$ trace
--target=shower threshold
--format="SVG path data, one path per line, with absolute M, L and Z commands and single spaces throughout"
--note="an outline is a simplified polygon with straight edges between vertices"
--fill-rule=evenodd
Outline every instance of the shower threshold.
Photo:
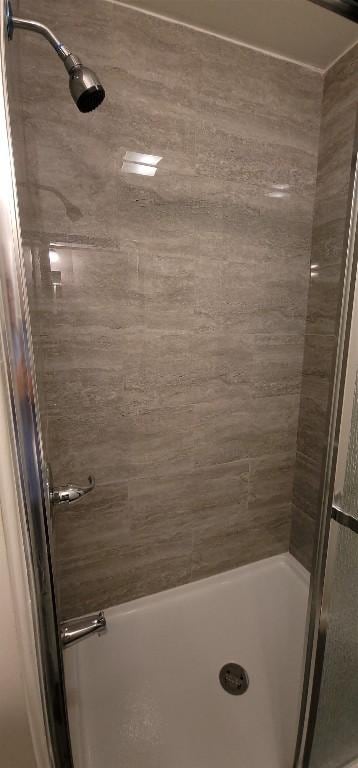
M 283 554 L 183 586 L 106 610 L 108 633 L 102 637 L 94 637 L 65 651 L 66 678 L 71 730 L 76 768 L 205 768 L 290 768 L 293 759 L 299 707 L 309 578 L 307 573 L 290 554 Z M 226 663 L 238 664 L 246 670 L 250 684 L 243 695 L 229 695 L 219 682 L 219 672 Z

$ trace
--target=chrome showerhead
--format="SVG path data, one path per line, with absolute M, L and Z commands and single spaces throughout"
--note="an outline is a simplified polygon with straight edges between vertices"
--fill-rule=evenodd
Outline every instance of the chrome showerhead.
M 105 92 L 103 87 L 96 75 L 92 70 L 84 66 L 76 56 L 69 54 L 64 60 L 64 64 L 69 74 L 69 87 L 71 95 L 79 110 L 84 113 L 89 112 L 97 108 L 102 102 L 105 96 Z
M 27 19 L 21 19 L 13 16 L 10 0 L 7 1 L 7 24 L 8 38 L 12 40 L 14 29 L 19 28 L 35 32 L 46 38 L 62 61 L 69 75 L 69 86 L 71 95 L 79 110 L 83 113 L 89 112 L 97 108 L 102 102 L 105 97 L 105 91 L 101 83 L 95 73 L 90 69 L 82 65 L 80 59 L 76 56 L 63 44 L 58 39 L 49 28 L 42 24 L 33 20 Z

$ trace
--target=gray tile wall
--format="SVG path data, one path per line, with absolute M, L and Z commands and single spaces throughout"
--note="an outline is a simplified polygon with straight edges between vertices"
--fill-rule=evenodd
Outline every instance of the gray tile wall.
M 33 327 L 41 391 L 43 429 L 56 483 L 85 480 L 89 471 L 96 473 L 97 490 L 72 511 L 58 513 L 56 546 L 63 614 L 73 615 L 169 587 L 284 551 L 288 549 L 308 284 L 322 86 L 322 78 L 317 72 L 107 3 L 65 0 L 55 6 L 44 0 L 27 0 L 18 10 L 55 27 L 69 46 L 102 75 L 108 96 L 100 110 L 88 116 L 79 115 L 69 98 L 65 73 L 44 42 L 22 32 L 22 47 L 12 51 L 14 131 Z M 145 152 L 162 157 L 152 178 L 122 172 L 125 151 Z M 46 82 L 36 76 L 37 66 L 49 70 Z
M 292 528 L 290 542 L 290 550 L 307 568 L 311 567 L 316 524 L 320 510 L 321 489 L 325 462 L 338 329 L 346 246 L 345 235 L 347 215 L 349 211 L 348 188 L 354 136 L 358 91 L 358 84 L 356 75 L 358 62 L 358 45 L 329 70 L 324 82 L 317 182 L 312 240 L 311 275 L 309 290 L 302 385 L 293 496 Z

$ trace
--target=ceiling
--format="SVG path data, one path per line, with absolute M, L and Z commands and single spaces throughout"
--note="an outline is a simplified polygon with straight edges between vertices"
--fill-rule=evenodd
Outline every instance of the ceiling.
M 107 1 L 135 7 L 228 37 L 242 43 L 278 54 L 284 57 L 319 68 L 324 70 L 349 47 L 358 41 L 358 25 L 307 0 L 127 0 L 123 3 L 118 0 Z

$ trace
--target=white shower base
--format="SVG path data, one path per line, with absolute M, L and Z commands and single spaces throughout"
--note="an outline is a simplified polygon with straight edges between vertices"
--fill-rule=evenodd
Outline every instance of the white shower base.
M 299 707 L 309 575 L 289 554 L 274 557 L 187 585 L 106 610 L 108 633 L 100 638 L 92 637 L 65 651 L 66 675 L 72 737 L 77 768 L 292 768 L 292 763 Z M 228 661 L 238 662 L 247 670 L 251 683 L 243 696 L 232 696 L 221 688 L 218 678 L 220 668 Z

